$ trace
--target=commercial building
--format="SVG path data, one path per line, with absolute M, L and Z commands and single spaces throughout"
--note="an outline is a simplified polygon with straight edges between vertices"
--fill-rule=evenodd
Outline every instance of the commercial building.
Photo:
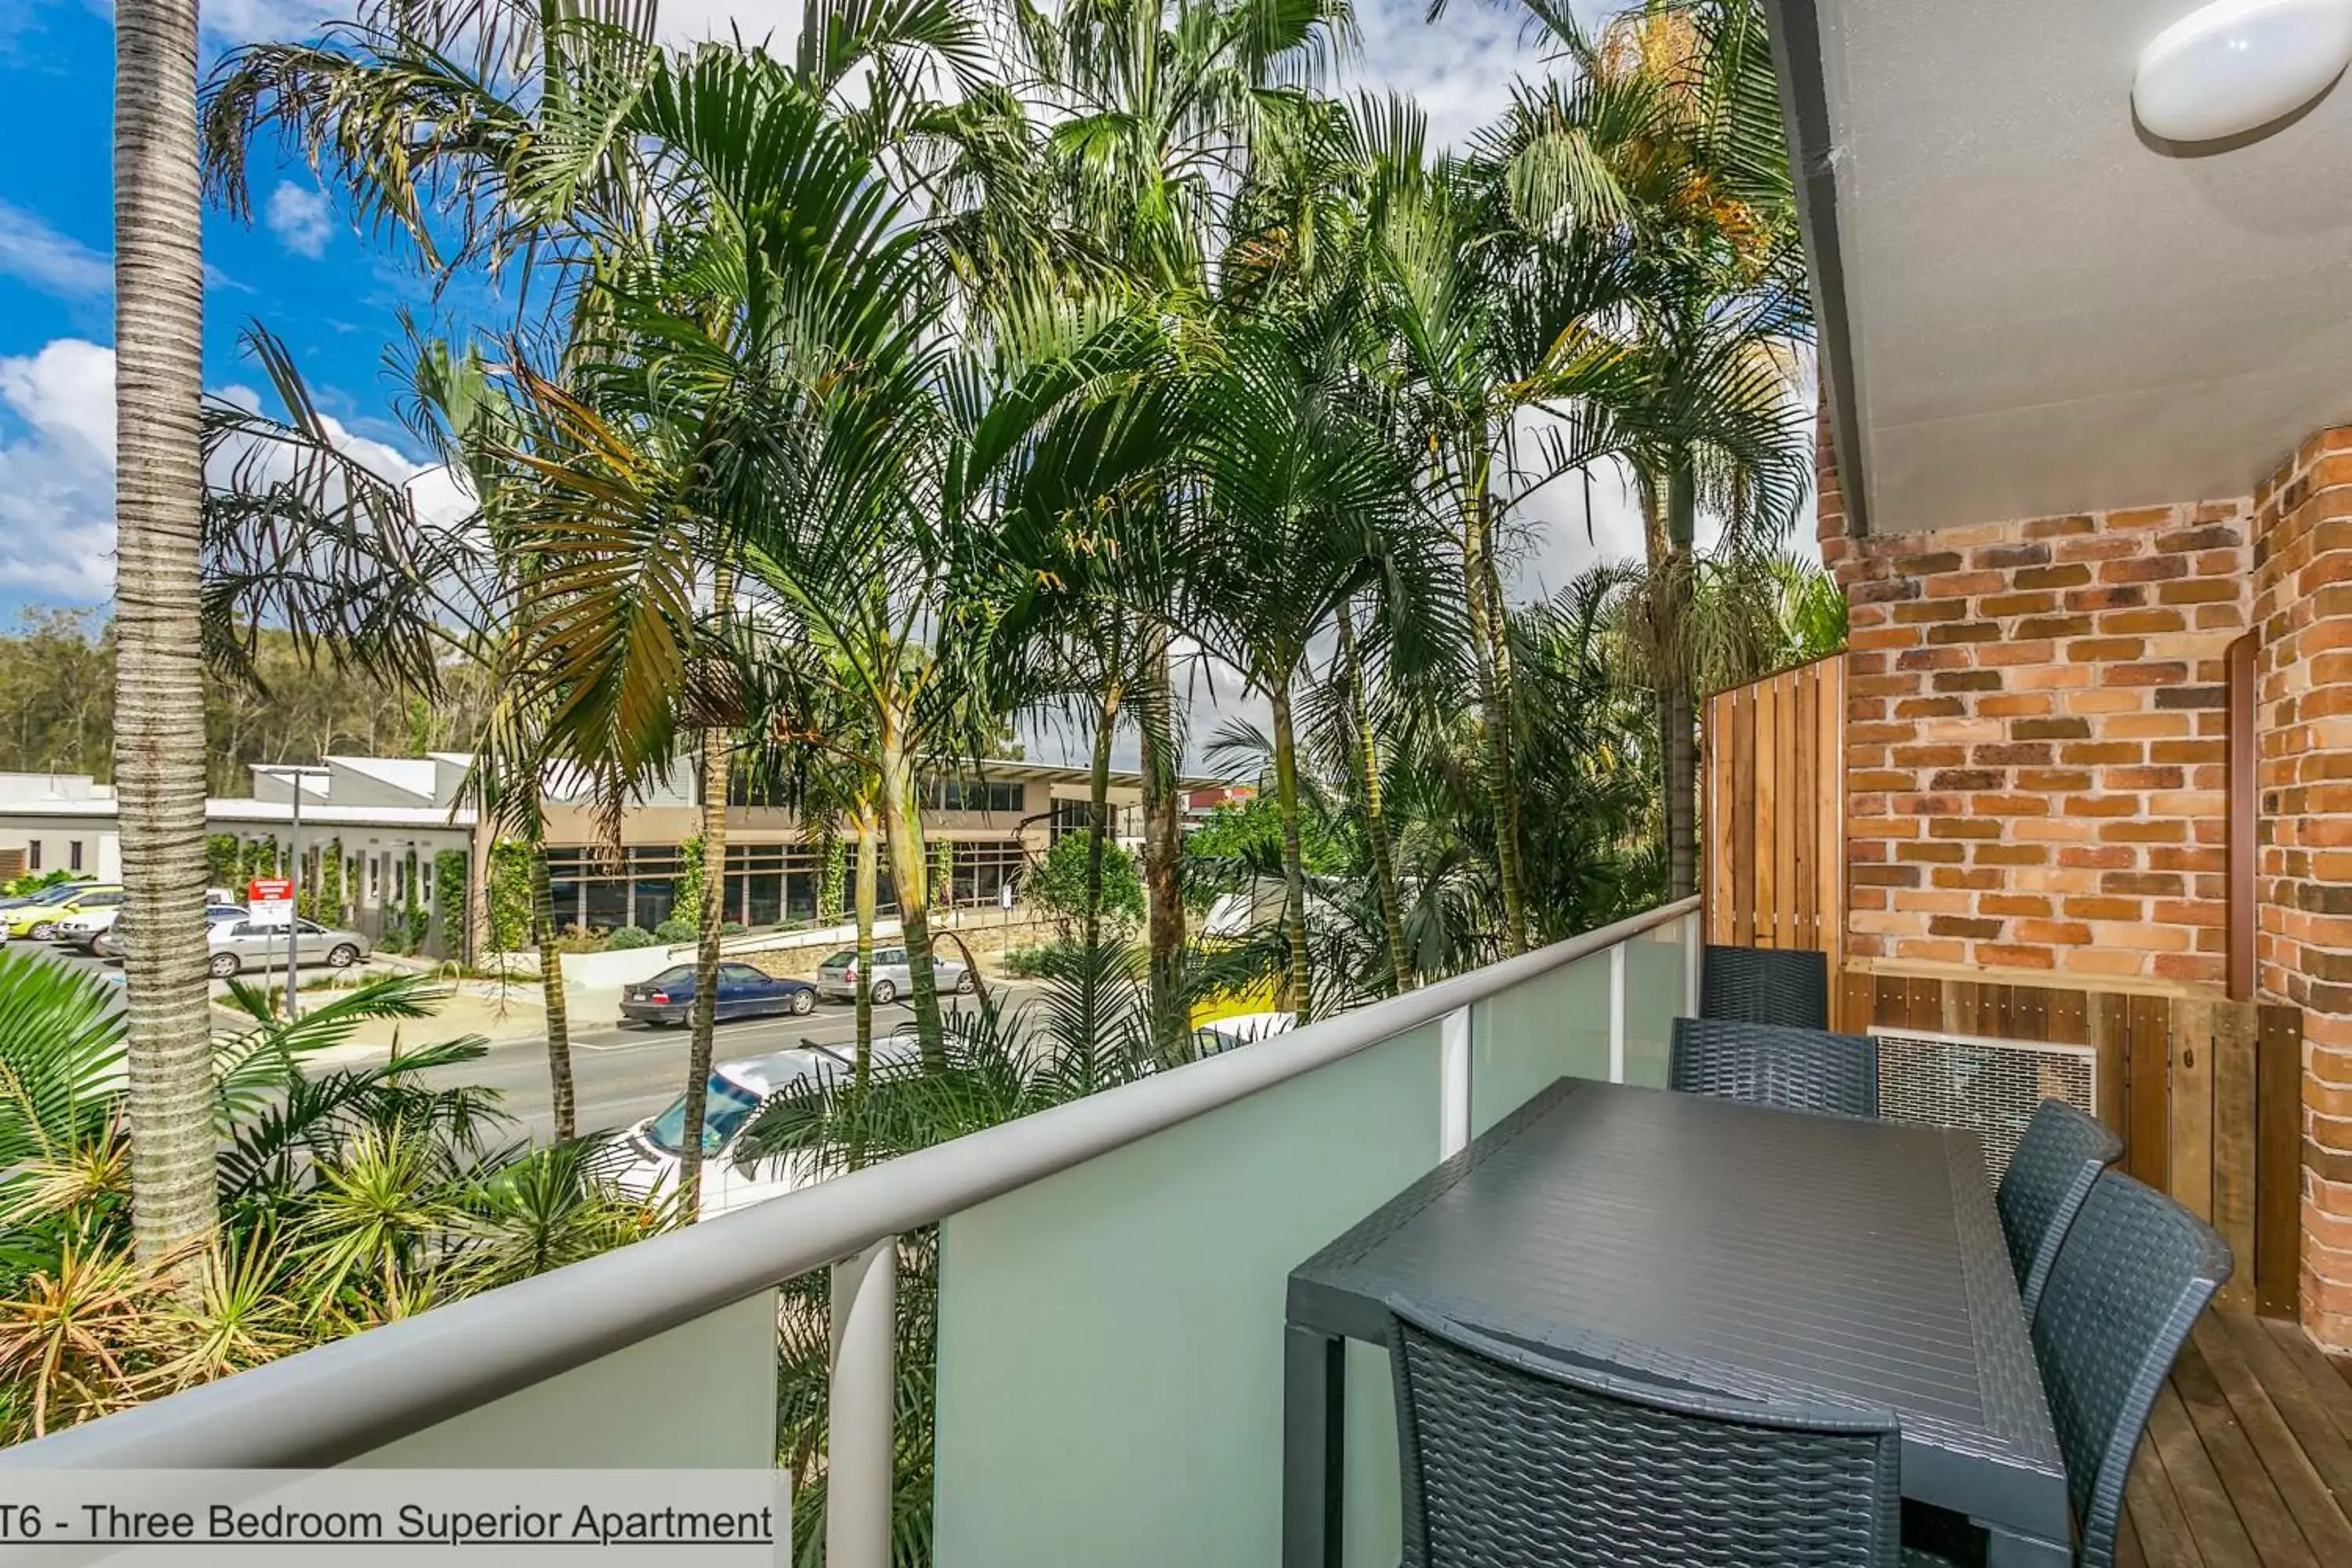
M 377 939 L 413 921 L 427 951 L 453 954 L 468 945 L 466 931 L 448 929 L 450 910 L 486 907 L 478 895 L 460 905 L 444 885 L 458 866 L 477 896 L 487 880 L 494 837 L 466 796 L 469 755 L 437 752 L 419 757 L 329 756 L 313 771 L 255 768 L 251 796 L 206 802 L 219 879 L 240 884 L 247 874 L 282 867 L 297 834 L 296 789 L 299 789 L 300 881 L 330 915 Z M 558 923 L 593 931 L 656 926 L 675 910 L 685 849 L 699 834 L 702 810 L 692 769 L 681 767 L 623 812 L 617 844 L 604 839 L 598 809 L 578 786 L 551 774 L 546 808 L 551 889 Z M 1089 813 L 1087 771 L 1013 760 L 992 760 L 928 778 L 925 833 L 948 881 L 941 900 L 990 903 L 1062 834 L 1084 827 Z M 0 774 L 0 875 L 62 868 L 107 879 L 120 874 L 117 804 L 111 788 L 81 775 Z M 747 802 L 729 806 L 724 918 L 753 928 L 807 921 L 817 913 L 829 851 L 794 810 Z M 1132 841 L 1139 832 L 1140 778 L 1115 772 L 1108 795 L 1116 836 Z M 886 866 L 881 898 L 895 901 Z

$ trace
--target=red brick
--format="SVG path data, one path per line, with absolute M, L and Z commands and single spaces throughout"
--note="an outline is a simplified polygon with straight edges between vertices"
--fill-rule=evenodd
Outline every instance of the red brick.
M 2233 579 L 2202 578 L 2162 584 L 2158 590 L 2158 603 L 2166 605 L 2198 605 L 2233 601 L 2239 598 L 2243 590 L 2241 583 Z
M 2098 576 L 2100 583 L 2113 584 L 2158 583 L 2188 576 L 2189 567 L 2185 561 L 2174 556 L 2156 555 L 2108 562 L 2100 567 Z
M 2104 684 L 2118 686 L 2158 686 L 2176 684 L 2189 679 L 2189 668 L 2185 663 L 2177 661 L 2151 661 L 2106 665 L 2101 672 Z
M 2074 515 L 2032 520 L 2023 523 L 2020 531 L 2022 537 L 2029 540 L 2036 540 L 2087 534 L 2095 531 L 2096 523 L 2088 515 Z

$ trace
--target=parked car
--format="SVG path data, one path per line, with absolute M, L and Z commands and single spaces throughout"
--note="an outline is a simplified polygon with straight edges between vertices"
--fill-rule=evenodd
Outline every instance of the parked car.
M 119 926 L 110 921 L 107 926 L 97 932 L 88 945 L 90 954 L 100 959 L 115 959 L 122 956 L 123 949 Z M 207 926 L 244 921 L 248 918 L 245 906 L 231 904 L 208 904 L 205 911 Z M 282 939 L 278 950 L 282 961 Z
M 724 961 L 719 967 L 715 1018 L 722 1020 L 782 1014 L 804 1015 L 814 1010 L 817 998 L 816 988 L 806 981 L 772 976 L 750 964 Z M 696 971 L 693 965 L 677 965 L 646 982 L 624 987 L 620 1009 L 623 1017 L 650 1024 L 682 1025 L 689 1018 L 696 990 Z
M 813 1184 L 813 1169 L 803 1157 L 741 1163 L 737 1142 L 757 1110 L 773 1094 L 814 1078 L 852 1071 L 848 1047 L 808 1047 L 718 1064 L 706 1083 L 704 1105 L 702 1185 L 698 1213 L 703 1218 Z M 614 1173 L 623 1190 L 641 1198 L 667 1190 L 675 1180 L 683 1136 L 687 1100 L 682 1093 L 664 1111 L 632 1127 L 622 1142 L 632 1159 Z M 913 1058 L 918 1049 L 911 1037 L 877 1039 L 873 1060 L 881 1064 Z
M 121 911 L 120 904 L 99 907 L 61 918 L 57 923 L 52 938 L 59 946 L 96 953 L 96 943 L 112 929 Z
M 887 1005 L 911 990 L 911 973 L 904 946 L 877 946 L 873 954 L 873 973 L 868 983 L 873 1003 Z M 856 995 L 856 965 L 855 950 L 842 950 L 826 958 L 817 970 L 816 989 L 828 999 L 854 1001 Z M 940 991 L 967 994 L 974 989 L 973 976 L 966 964 L 934 955 L 935 984 Z
M 64 897 L 43 902 L 37 901 L 0 914 L 0 929 L 10 938 L 46 941 L 54 937 L 58 921 L 67 917 L 121 904 L 124 896 L 121 886 L 112 884 L 89 883 L 70 885 Z
M 214 921 L 207 923 L 208 973 L 215 978 L 228 978 L 248 969 L 265 972 L 285 965 L 289 931 L 284 923 L 263 924 L 244 920 Z M 324 927 L 308 920 L 297 920 L 295 936 L 297 965 L 321 963 L 343 969 L 367 958 L 373 950 L 367 938 L 357 932 Z
M 0 913 L 39 905 L 54 904 L 68 899 L 91 883 L 87 879 L 44 885 L 31 892 L 0 899 Z

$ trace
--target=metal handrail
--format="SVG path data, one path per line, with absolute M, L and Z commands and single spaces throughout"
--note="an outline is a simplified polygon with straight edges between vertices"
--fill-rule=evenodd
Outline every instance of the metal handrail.
M 793 1278 L 1318 1068 L 1697 911 L 1696 897 L 1391 999 L 874 1166 L 0 1452 L 0 1471 L 53 1468 L 305 1468 L 334 1466 L 760 1293 Z

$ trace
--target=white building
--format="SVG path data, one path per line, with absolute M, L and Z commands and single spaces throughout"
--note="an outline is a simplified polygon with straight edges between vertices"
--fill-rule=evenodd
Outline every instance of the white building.
M 326 893 L 329 915 L 379 940 L 414 916 L 426 927 L 427 951 L 452 952 L 467 945 L 467 932 L 441 929 L 442 877 L 458 863 L 466 867 L 469 909 L 479 912 L 493 844 L 465 795 L 470 755 L 439 752 L 411 758 L 329 755 L 319 772 L 299 775 L 300 885 L 312 895 Z M 551 890 L 558 925 L 604 931 L 628 924 L 650 930 L 672 912 L 683 846 L 701 830 L 695 770 L 684 766 L 623 813 L 618 844 L 604 843 L 601 813 L 582 791 L 551 774 L 544 790 Z M 944 895 L 961 903 L 994 903 L 1002 887 L 1056 838 L 1087 822 L 1087 770 L 992 760 L 929 781 L 925 836 L 950 871 Z M 117 807 L 112 790 L 85 776 L 0 774 L 0 873 L 61 868 L 109 879 L 121 874 Z M 815 915 L 825 858 L 791 809 L 740 802 L 729 806 L 724 918 L 755 928 L 801 921 Z M 294 834 L 296 774 L 256 766 L 251 796 L 206 801 L 208 833 L 235 839 L 237 872 L 215 875 L 239 891 L 248 866 L 266 873 L 285 864 Z M 1114 773 L 1109 795 L 1118 837 L 1136 833 L 1140 778 Z M 892 900 L 886 862 L 882 899 Z

